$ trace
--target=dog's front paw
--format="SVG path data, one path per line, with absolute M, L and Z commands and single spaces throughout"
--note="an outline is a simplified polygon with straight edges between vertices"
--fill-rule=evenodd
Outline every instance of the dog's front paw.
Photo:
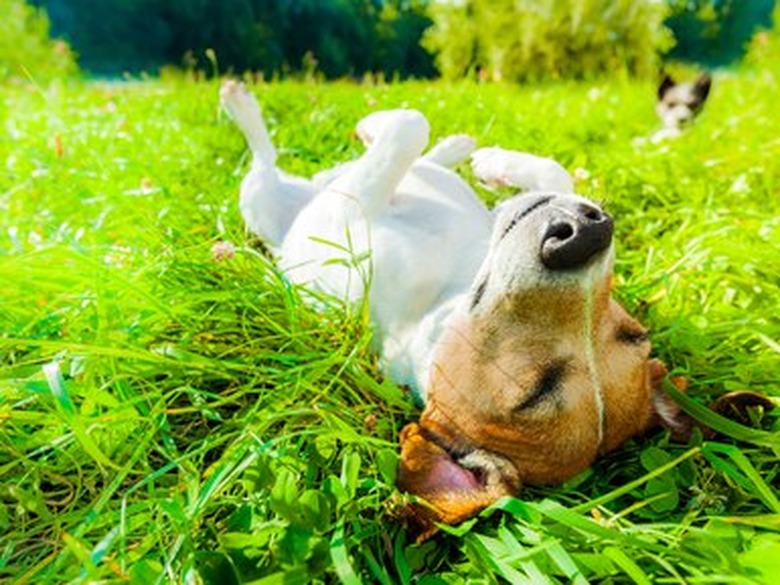
M 506 150 L 496 147 L 478 149 L 472 155 L 472 168 L 479 181 L 490 187 L 514 187 L 524 191 L 548 191 L 558 193 L 573 193 L 573 180 L 566 170 L 558 163 L 550 158 L 541 157 L 521 152 Z
M 384 111 L 378 111 L 370 114 L 360 120 L 357 124 L 356 129 L 356 133 L 358 137 L 365 146 L 369 147 L 381 133 L 390 121 L 394 113 L 393 109 Z
M 448 167 L 452 167 L 465 160 L 476 148 L 476 140 L 471 136 L 464 134 L 449 135 L 443 139 L 434 146 L 425 156 L 426 160 Z
M 421 113 L 412 109 L 398 109 L 394 110 L 385 110 L 372 113 L 359 121 L 356 127 L 356 133 L 365 146 L 369 147 L 382 136 L 400 144 L 404 144 L 409 149 L 421 149 L 427 144 L 430 129 L 427 121 Z
M 477 150 L 471 154 L 471 166 L 474 173 L 478 180 L 488 186 L 493 187 L 502 187 L 513 185 L 512 175 L 512 171 L 516 169 L 520 163 L 516 159 L 513 152 L 507 151 L 498 147 L 485 147 Z

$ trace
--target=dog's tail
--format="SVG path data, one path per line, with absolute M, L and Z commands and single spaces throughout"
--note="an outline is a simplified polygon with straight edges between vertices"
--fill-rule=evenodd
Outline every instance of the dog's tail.
M 253 156 L 253 165 L 275 167 L 277 153 L 271 141 L 263 119 L 259 105 L 256 99 L 247 89 L 243 83 L 227 79 L 223 84 L 220 90 L 220 99 L 221 103 L 239 128 L 244 136 Z

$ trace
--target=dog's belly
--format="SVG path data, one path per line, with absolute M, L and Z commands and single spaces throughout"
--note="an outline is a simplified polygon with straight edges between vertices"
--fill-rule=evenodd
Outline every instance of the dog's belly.
M 379 324 L 401 323 L 417 323 L 438 304 L 469 287 L 486 254 L 493 223 L 492 216 L 482 202 L 478 200 L 469 186 L 451 171 L 425 164 L 419 164 L 414 166 L 400 185 L 394 200 L 386 212 L 375 218 L 373 239 L 374 277 L 371 294 L 371 301 Z M 392 328 L 386 327 L 385 332 L 393 334 Z
M 417 329 L 426 317 L 451 298 L 468 290 L 487 250 L 493 221 L 491 214 L 466 183 L 451 171 L 425 162 L 418 162 L 413 165 L 388 205 L 372 217 L 366 215 L 358 201 L 344 193 L 326 191 L 318 195 L 298 216 L 287 234 L 281 250 L 282 266 L 292 281 L 314 287 L 349 301 L 355 301 L 364 296 L 368 283 L 370 311 L 375 332 L 375 342 L 383 357 L 385 368 L 397 382 L 415 385 L 416 373 L 427 343 L 419 343 Z
M 374 278 L 370 295 L 371 309 L 376 328 L 375 339 L 381 354 L 385 371 L 398 383 L 406 384 L 417 390 L 421 390 L 428 360 L 440 332 L 446 312 L 439 309 L 450 300 L 468 290 L 487 252 L 493 221 L 491 214 L 466 183 L 451 171 L 427 164 L 416 164 L 401 184 L 395 199 L 387 214 L 377 218 L 374 239 Z

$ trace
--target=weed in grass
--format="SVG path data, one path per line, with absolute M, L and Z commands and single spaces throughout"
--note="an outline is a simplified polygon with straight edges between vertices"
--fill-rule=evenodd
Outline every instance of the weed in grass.
M 755 430 L 725 420 L 701 408 L 722 392 L 744 389 L 780 396 L 778 293 L 780 289 L 780 156 L 775 101 L 780 93 L 774 72 L 745 73 L 717 78 L 708 106 L 695 126 L 676 142 L 637 148 L 631 139 L 654 132 L 653 88 L 641 83 L 558 84 L 533 87 L 464 84 L 334 85 L 273 84 L 256 87 L 285 168 L 306 175 L 356 155 L 361 149 L 349 136 L 356 119 L 379 107 L 415 106 L 430 118 L 435 135 L 468 131 L 483 145 L 499 144 L 556 158 L 578 174 L 578 191 L 604 203 L 617 220 L 617 297 L 650 327 L 656 353 L 691 383 L 684 407 L 722 433 L 718 440 L 675 444 L 662 432 L 631 442 L 559 488 L 530 489 L 422 545 L 413 544 L 392 518 L 397 431 L 418 412 L 408 395 L 377 373 L 364 311 L 332 303 L 317 312 L 245 235 L 236 205 L 238 186 L 247 162 L 241 137 L 217 109 L 217 85 L 180 79 L 120 84 L 82 83 L 2 87 L 5 140 L 0 143 L 0 251 L 0 576 L 17 583 L 127 579 L 137 583 L 201 579 L 206 583 L 295 582 L 463 583 L 468 582 L 773 582 L 779 571 L 778 420 L 772 412 L 757 417 Z M 218 242 L 230 242 L 235 253 L 216 260 L 211 249 Z

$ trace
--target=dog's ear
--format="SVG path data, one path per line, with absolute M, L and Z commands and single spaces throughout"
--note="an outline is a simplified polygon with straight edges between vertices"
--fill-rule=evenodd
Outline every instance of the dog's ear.
M 699 428 L 705 438 L 711 439 L 717 435 L 716 431 L 699 423 L 678 406 L 663 389 L 663 381 L 669 372 L 660 360 L 654 359 L 649 361 L 650 377 L 653 394 L 653 404 L 657 422 L 670 429 L 675 440 L 686 441 L 691 437 L 694 428 Z M 775 401 L 763 395 L 749 391 L 735 391 L 720 396 L 709 408 L 715 413 L 746 426 L 752 426 L 751 411 L 757 410 L 766 412 L 774 409 L 777 405 Z M 679 390 L 684 393 L 687 388 L 687 380 L 682 377 L 674 377 L 670 381 Z
M 735 391 L 720 395 L 710 407 L 711 410 L 720 415 L 746 426 L 752 426 L 753 422 L 751 419 L 751 410 L 756 409 L 760 409 L 766 412 L 772 410 L 777 406 L 775 401 L 764 395 L 749 391 Z
M 710 75 L 705 73 L 698 78 L 694 84 L 693 89 L 699 103 L 699 104 L 703 104 L 709 94 L 711 87 L 712 79 Z
M 430 433 L 418 423 L 407 424 L 400 434 L 401 450 L 401 459 L 398 477 L 398 488 L 418 497 L 419 501 L 410 505 L 405 514 L 414 526 L 419 541 L 426 539 L 437 531 L 435 523 L 457 524 L 472 517 L 504 495 L 508 495 L 508 491 L 499 486 L 486 486 L 469 470 L 459 465 L 443 447 L 436 443 Z
M 695 421 L 676 404 L 663 389 L 663 382 L 669 371 L 659 359 L 651 359 L 648 363 L 650 381 L 652 392 L 652 403 L 656 418 L 656 422 L 669 429 L 675 439 L 683 441 L 689 439 L 695 426 Z M 671 381 L 682 393 L 687 389 L 687 379 L 680 377 L 675 377 Z
M 658 100 L 662 100 L 666 92 L 677 84 L 675 82 L 670 75 L 665 74 L 658 88 L 657 93 Z

